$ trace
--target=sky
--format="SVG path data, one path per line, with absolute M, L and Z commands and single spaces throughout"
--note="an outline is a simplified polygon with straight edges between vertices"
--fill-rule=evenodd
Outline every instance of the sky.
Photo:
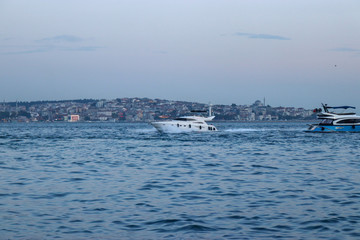
M 332 105 L 353 105 L 360 109 L 360 0 L 352 0 L 161 0 L 0 0 L 0 101 L 68 100 L 89 98 L 98 99 L 110 99 L 126 97 L 143 97 L 217 104 L 251 104 L 259 99 L 272 106 L 291 106 L 311 109 L 325 103 Z

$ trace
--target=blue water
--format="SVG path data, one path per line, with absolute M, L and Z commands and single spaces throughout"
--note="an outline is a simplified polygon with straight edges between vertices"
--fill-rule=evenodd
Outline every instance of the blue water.
M 160 134 L 147 124 L 105 123 L 33 123 L 29 124 L 0 124 L 0 239 L 249 239 L 360 239 L 360 133 L 306 133 L 306 123 L 214 123 L 220 131 L 206 133 Z

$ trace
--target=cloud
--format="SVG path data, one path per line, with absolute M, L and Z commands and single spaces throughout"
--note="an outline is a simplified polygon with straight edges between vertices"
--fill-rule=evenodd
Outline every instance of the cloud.
M 11 55 L 24 54 L 41 53 L 45 52 L 49 52 L 50 50 L 46 48 L 32 48 L 34 49 L 24 50 L 19 50 L 4 52 L 1 53 L 1 55 Z
M 59 35 L 54 37 L 44 38 L 37 41 L 40 42 L 49 42 L 66 43 L 72 43 L 85 41 L 81 38 L 76 36 L 70 35 Z
M 83 47 L 79 46 L 81 47 L 66 48 L 60 49 L 58 50 L 67 51 L 97 51 L 95 50 L 100 49 L 104 47 L 90 46 L 81 46 Z
M 348 48 L 342 47 L 344 48 L 337 48 L 331 49 L 331 51 L 342 52 L 351 52 L 360 53 L 360 49 Z
M 340 47 L 338 48 L 334 48 L 329 50 L 329 51 L 341 53 L 343 54 L 347 54 L 351 56 L 359 57 L 360 55 L 360 49 L 344 47 Z
M 238 32 L 233 35 L 238 36 L 246 37 L 252 39 L 257 39 L 274 40 L 291 40 L 291 39 L 286 37 L 275 35 L 268 34 L 264 34 L 246 33 Z
M 26 54 L 39 53 L 54 52 L 58 51 L 67 52 L 91 52 L 102 48 L 104 47 L 92 46 L 81 46 L 71 47 L 51 46 L 46 46 L 38 47 L 35 46 L 31 47 L 27 47 L 21 48 L 20 46 L 18 50 L 0 52 L 0 55 L 11 55 Z
M 59 35 L 57 36 L 51 37 L 35 40 L 30 44 L 23 44 L 19 43 L 16 45 L 6 45 L 0 46 L 0 55 L 6 55 L 29 54 L 38 53 L 55 52 L 63 51 L 74 52 L 88 52 L 95 51 L 104 47 L 88 45 L 84 39 L 76 36 L 70 35 Z

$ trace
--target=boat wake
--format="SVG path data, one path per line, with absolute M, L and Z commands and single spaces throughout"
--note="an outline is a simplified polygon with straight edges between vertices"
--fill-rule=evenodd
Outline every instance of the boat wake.
M 301 128 L 230 128 L 226 129 L 218 129 L 217 133 L 218 132 L 227 133 L 242 133 L 261 132 L 287 132 L 292 131 L 290 132 L 297 131 L 302 131 L 305 129 Z M 196 133 L 201 131 L 185 131 L 182 129 L 173 128 L 171 129 L 167 129 L 167 131 L 162 133 L 169 134 L 181 134 L 179 133 L 187 134 Z M 139 128 L 137 129 L 132 129 L 131 132 L 143 134 L 155 133 L 159 132 L 154 128 Z M 216 133 L 216 131 L 208 131 L 206 132 L 211 132 Z
M 289 131 L 303 131 L 303 128 L 234 128 L 230 129 L 225 129 L 224 132 L 230 132 L 235 133 L 244 132 L 269 132 L 278 131 L 282 132 Z
M 152 133 L 157 132 L 157 130 L 152 128 L 144 128 L 140 129 L 133 129 L 132 131 L 136 133 Z
M 260 132 L 269 131 L 273 131 L 276 129 L 263 129 L 247 128 L 236 128 L 234 129 L 225 129 L 224 132 Z

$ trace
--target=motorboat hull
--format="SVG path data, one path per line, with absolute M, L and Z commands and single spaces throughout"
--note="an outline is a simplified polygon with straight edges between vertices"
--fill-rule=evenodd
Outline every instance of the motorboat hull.
M 310 125 L 308 130 L 305 132 L 360 132 L 360 125 L 321 125 L 315 124 L 317 125 Z

